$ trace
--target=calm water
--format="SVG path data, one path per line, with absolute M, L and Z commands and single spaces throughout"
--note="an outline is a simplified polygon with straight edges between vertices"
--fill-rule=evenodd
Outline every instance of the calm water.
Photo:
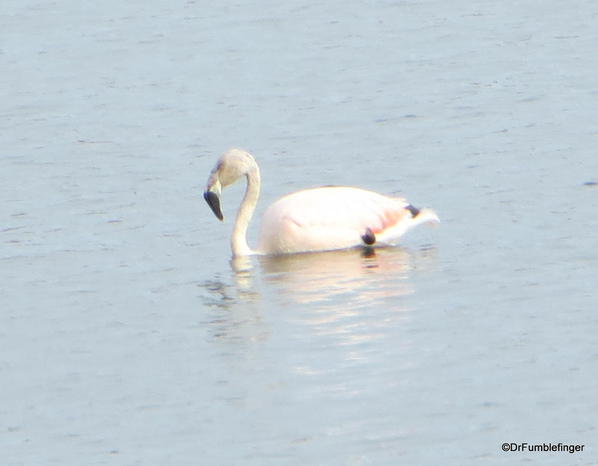
M 4 1 L 0 17 L 0 210 L 0 343 L 0 448 L 5 465 L 92 464 L 153 465 L 320 464 L 324 465 L 469 464 L 598 464 L 598 302 L 595 283 L 598 270 L 598 173 L 596 113 L 598 106 L 598 5 L 594 2 L 440 2 L 250 2 L 152 1 Z M 280 195 L 308 186 L 347 184 L 406 196 L 416 205 L 436 208 L 443 224 L 412 231 L 401 246 L 367 255 L 352 251 L 231 262 L 228 240 L 232 222 L 219 223 L 200 197 L 208 174 L 219 154 L 232 145 L 250 149 L 262 167 L 263 189 L 258 215 Z M 584 452 L 502 452 L 502 442 L 585 444 Z M 244 186 L 235 186 L 223 194 L 224 215 L 232 219 Z M 255 242 L 256 220 L 249 239 Z

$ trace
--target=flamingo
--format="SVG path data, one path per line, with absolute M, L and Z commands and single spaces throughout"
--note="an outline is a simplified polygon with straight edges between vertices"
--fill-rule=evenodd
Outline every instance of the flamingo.
M 234 257 L 257 254 L 264 255 L 336 250 L 363 246 L 367 247 L 392 245 L 409 229 L 423 223 L 439 223 L 438 215 L 431 209 L 417 209 L 402 198 L 384 196 L 375 192 L 354 187 L 328 186 L 301 190 L 284 196 L 268 207 L 263 216 L 259 241 L 255 251 L 249 247 L 246 238 L 247 229 L 255 209 L 260 191 L 260 170 L 253 156 L 244 150 L 233 148 L 223 154 L 210 174 L 204 197 L 217 219 L 224 220 L 220 204 L 221 190 L 244 176 L 247 182 L 246 190 L 236 216 L 231 241 L 232 253 Z

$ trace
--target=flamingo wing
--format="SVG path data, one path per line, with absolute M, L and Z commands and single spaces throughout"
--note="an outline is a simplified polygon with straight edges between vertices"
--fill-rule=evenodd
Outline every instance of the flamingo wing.
M 357 246 L 361 244 L 388 243 L 402 235 L 408 229 L 410 220 L 418 213 L 405 199 L 389 197 L 370 191 L 352 187 L 325 187 L 304 190 L 285 196 L 277 201 L 268 208 L 263 217 L 258 251 L 264 253 L 284 253 L 339 249 Z

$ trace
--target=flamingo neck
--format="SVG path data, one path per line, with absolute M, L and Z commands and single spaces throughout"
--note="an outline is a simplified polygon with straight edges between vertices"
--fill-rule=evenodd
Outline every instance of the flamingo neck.
M 238 210 L 233 230 L 231 241 L 231 245 L 233 256 L 242 256 L 252 254 L 253 252 L 247 243 L 246 236 L 248 226 L 253 214 L 259 197 L 261 180 L 259 169 L 256 164 L 246 175 L 247 185 L 244 197 Z

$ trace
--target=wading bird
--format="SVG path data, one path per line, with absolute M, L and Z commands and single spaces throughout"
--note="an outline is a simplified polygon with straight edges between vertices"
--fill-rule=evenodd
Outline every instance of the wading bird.
M 204 198 L 216 216 L 223 221 L 220 203 L 221 189 L 245 176 L 247 182 L 246 191 L 236 216 L 231 240 L 232 256 L 243 256 L 255 254 L 281 254 L 335 250 L 363 246 L 367 247 L 392 245 L 408 230 L 417 225 L 428 222 L 440 222 L 432 209 L 416 209 L 403 198 L 391 197 L 354 187 L 330 186 L 301 190 L 282 197 L 272 204 L 263 215 L 258 247 L 254 250 L 247 245 L 246 232 L 258 200 L 261 182 L 259 168 L 254 158 L 247 152 L 240 149 L 232 149 L 223 154 L 210 174 Z

